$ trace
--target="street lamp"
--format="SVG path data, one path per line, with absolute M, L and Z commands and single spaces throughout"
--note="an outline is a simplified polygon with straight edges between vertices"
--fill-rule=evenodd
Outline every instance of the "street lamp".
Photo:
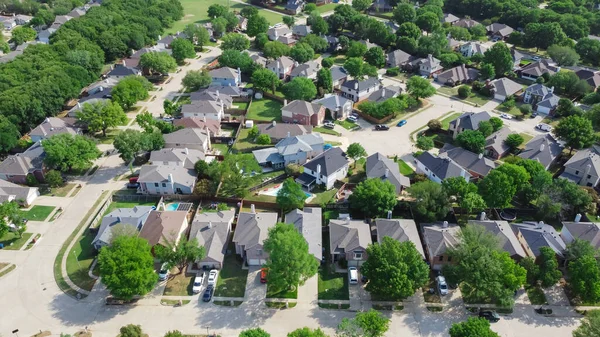
M 11 332 L 17 336 L 15 337 L 19 337 L 18 336 L 19 329 L 16 329 Z

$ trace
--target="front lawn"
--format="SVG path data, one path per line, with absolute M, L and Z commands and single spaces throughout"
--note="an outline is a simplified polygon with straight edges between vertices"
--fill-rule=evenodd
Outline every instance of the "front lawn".
M 485 104 L 492 99 L 490 97 L 486 97 L 480 94 L 475 92 L 471 93 L 471 94 L 468 98 L 464 99 L 458 96 L 458 90 L 459 86 L 453 87 L 443 86 L 437 89 L 438 92 L 457 99 L 476 105 L 481 106 Z
M 293 290 L 289 290 L 277 291 L 271 287 L 270 288 L 269 283 L 267 283 L 267 289 L 266 298 L 271 298 L 292 299 L 297 299 L 297 291 L 298 287 L 296 285 Z
M 324 134 L 328 134 L 336 136 L 340 136 L 342 134 L 332 129 L 331 129 L 323 127 L 314 127 L 313 130 L 315 132 L 323 133 Z
M 246 115 L 246 119 L 261 121 L 266 121 L 270 122 L 275 121 L 281 121 L 281 110 L 283 106 L 280 102 L 268 99 L 264 99 L 260 100 L 253 100 L 251 105 Z
M 163 295 L 168 296 L 192 296 L 193 294 L 192 288 L 195 275 L 187 276 L 185 271 L 178 274 L 172 275 L 167 282 Z M 177 272 L 177 268 L 173 269 Z
M 446 130 L 449 128 L 449 123 L 453 120 L 457 118 L 463 114 L 459 112 L 453 112 L 448 115 L 443 119 L 440 121 L 442 125 L 441 129 Z
M 19 210 L 20 216 L 24 219 L 31 221 L 43 221 L 52 213 L 55 208 L 54 206 L 47 206 L 35 205 L 29 211 Z
M 12 232 L 7 232 L 4 236 L 0 237 L 0 243 L 4 246 L 3 250 L 20 250 L 22 246 L 26 243 L 33 234 L 31 233 L 24 233 L 20 239 L 18 233 Z
M 520 133 L 524 140 L 522 144 L 518 147 L 522 149 L 526 147 L 525 146 L 533 137 L 532 135 L 525 133 Z
M 219 277 L 218 278 L 214 296 L 223 297 L 244 297 L 247 279 L 248 270 L 242 269 L 243 262 L 239 260 L 235 254 L 233 245 L 229 245 L 229 249 L 232 250 L 232 254 L 225 256 L 223 266 L 219 273 Z
M 133 208 L 137 206 L 155 206 L 157 202 L 112 202 L 107 208 L 104 214 L 104 215 L 108 214 L 114 210 L 118 208 Z
M 62 185 L 64 186 L 53 188 L 48 188 L 42 189 L 45 191 L 40 191 L 42 195 L 49 195 L 59 197 L 66 197 L 66 196 L 77 184 L 73 183 L 69 183 L 67 184 Z
M 319 269 L 318 278 L 318 300 L 348 300 L 349 298 L 348 279 L 346 273 L 335 273 L 332 265 L 326 264 Z
M 92 245 L 92 242 L 95 236 L 88 228 L 71 249 L 68 253 L 66 265 L 68 275 L 72 282 L 81 288 L 86 290 L 91 291 L 96 279 L 94 279 L 89 277 L 88 272 L 96 254 L 96 252 Z
M 350 121 L 346 119 L 347 120 L 336 120 L 335 123 L 343 127 L 348 130 L 352 130 L 358 126 L 357 124 Z
M 321 6 L 317 6 L 317 11 L 321 13 L 322 14 L 328 12 L 333 11 L 338 4 L 336 3 L 330 3 Z
M 413 174 L 414 172 L 414 170 L 405 162 L 401 159 L 398 159 L 397 161 L 397 165 L 398 163 L 400 173 L 405 176 L 409 176 Z

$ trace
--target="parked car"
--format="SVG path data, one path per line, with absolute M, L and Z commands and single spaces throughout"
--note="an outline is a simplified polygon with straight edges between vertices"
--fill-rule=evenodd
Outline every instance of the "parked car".
M 375 125 L 375 130 L 381 131 L 385 131 L 389 130 L 389 127 L 387 125 L 379 124 L 377 125 Z
M 503 113 L 499 116 L 502 118 L 507 119 L 509 120 L 513 118 L 510 114 L 504 113 Z
M 203 294 L 202 299 L 205 302 L 210 302 L 212 298 L 214 291 L 214 286 L 212 285 L 208 285 Z
M 135 177 L 130 177 L 129 180 L 130 183 L 137 183 L 139 178 L 139 176 L 133 176 Z
M 333 129 L 335 126 L 335 124 L 331 121 L 325 121 L 323 125 L 326 129 L 327 128 Z
M 353 267 L 349 267 L 348 270 L 348 272 L 349 284 L 352 285 L 358 284 L 358 272 L 357 268 Z
M 540 61 L 541 59 L 542 58 L 538 56 L 534 56 L 533 55 L 532 60 L 536 61 Z
M 167 279 L 169 275 L 169 271 L 168 267 L 166 263 L 163 263 L 161 267 L 159 273 L 159 280 L 162 281 L 166 280 Z
M 407 121 L 406 120 L 402 120 L 397 123 L 397 127 L 399 127 L 403 126 L 407 124 Z
M 500 319 L 500 317 L 495 311 L 491 310 L 481 310 L 479 313 L 479 317 L 482 318 L 483 318 L 491 322 L 498 322 Z
M 549 125 L 544 123 L 541 123 L 536 125 L 536 128 L 543 131 L 550 132 L 552 130 L 552 126 Z
M 351 122 L 355 123 L 359 120 L 358 119 L 356 116 L 352 115 L 348 117 L 347 120 L 351 121 Z
M 438 292 L 443 296 L 448 294 L 448 286 L 447 284 L 444 276 L 437 276 L 436 279 L 437 284 Z
M 173 122 L 174 118 L 172 117 L 163 117 L 162 120 L 166 122 Z
M 538 116 L 538 113 L 537 112 L 533 112 L 530 116 L 530 118 L 534 118 Z
M 217 281 L 218 276 L 218 272 L 216 269 L 212 269 L 209 273 L 208 279 L 208 283 L 209 287 L 210 285 L 215 286 Z
M 140 184 L 136 182 L 137 183 L 127 183 L 126 186 L 128 189 L 136 189 L 138 188 Z
M 260 274 L 260 282 L 263 283 L 267 283 L 267 275 L 268 271 L 267 268 L 262 268 Z
M 200 273 L 195 277 L 193 285 L 193 293 L 196 294 L 200 293 L 202 289 L 204 281 L 205 273 L 203 272 L 201 273 Z

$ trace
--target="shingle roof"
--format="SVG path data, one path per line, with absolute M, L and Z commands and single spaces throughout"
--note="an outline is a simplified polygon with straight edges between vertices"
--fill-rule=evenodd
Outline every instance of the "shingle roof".
M 451 177 L 458 177 L 462 174 L 464 169 L 458 164 L 449 158 L 443 158 L 435 156 L 428 152 L 424 152 L 415 158 L 420 162 L 432 172 L 436 176 L 442 180 Z M 469 177 L 472 176 L 467 172 L 464 173 Z
M 96 236 L 92 242 L 93 245 L 99 241 L 105 244 L 110 244 L 112 237 L 112 230 L 114 226 L 119 225 L 131 227 L 136 231 L 140 231 L 149 214 L 156 208 L 153 206 L 136 206 L 132 208 L 118 208 L 103 217 Z
M 550 64 L 545 60 L 541 60 L 533 63 L 531 63 L 522 68 L 521 73 L 523 74 L 532 75 L 537 77 L 542 76 L 545 72 L 551 75 L 559 71 L 560 68 L 554 66 Z
M 288 155 L 293 154 L 300 152 L 308 152 L 312 151 L 312 146 L 319 145 L 324 143 L 322 136 L 318 133 L 312 133 L 291 137 L 287 137 L 278 142 L 275 146 L 278 150 L 280 154 L 284 155 Z
M 269 62 L 267 59 L 257 54 L 254 54 L 249 57 L 256 63 L 263 66 L 263 67 L 267 67 L 267 65 Z
M 508 136 L 514 132 L 507 127 L 503 127 L 486 138 L 486 143 L 485 148 L 493 148 L 497 153 L 501 155 L 505 153 L 511 149 L 505 142 Z
M 490 82 L 490 85 L 493 86 L 495 94 L 497 94 L 508 97 L 515 94 L 524 88 L 518 83 L 507 78 L 501 78 Z
M 292 27 L 292 33 L 299 36 L 305 36 L 311 33 L 312 31 L 310 27 L 311 26 L 303 25 L 296 25 Z
M 276 41 L 278 41 L 284 44 L 289 45 L 294 44 L 297 40 L 291 36 L 279 36 Z
M 194 170 L 185 168 L 180 166 L 164 165 L 143 165 L 140 170 L 140 174 L 138 180 L 141 183 L 152 183 L 169 182 L 169 176 L 172 176 L 173 181 L 184 186 L 193 186 L 197 178 Z
M 320 104 L 316 104 L 301 100 L 295 100 L 281 108 L 282 110 L 289 111 L 294 114 L 298 114 L 306 116 L 311 116 L 315 114 L 318 114 L 321 108 Z
M 31 190 L 38 190 L 38 187 L 27 187 L 18 185 L 4 180 L 0 180 L 0 200 L 5 201 L 11 201 L 13 195 L 15 200 L 20 200 L 18 199 L 26 200 Z
M 344 79 L 348 77 L 348 74 L 345 69 L 341 66 L 334 66 L 330 68 L 332 77 L 332 81 L 338 81 L 342 79 Z
M 410 179 L 400 173 L 398 164 L 393 161 L 382 154 L 378 152 L 366 158 L 365 170 L 367 178 L 379 178 L 384 181 L 388 181 L 394 185 L 396 189 L 396 193 L 399 194 L 403 187 L 410 187 Z
M 321 208 L 312 208 L 306 207 L 302 210 L 296 209 L 290 212 L 285 215 L 285 222 L 294 225 L 299 232 L 303 235 L 308 244 L 308 250 L 319 262 L 322 258 L 323 249 L 322 242 L 322 225 Z
M 600 84 L 600 76 L 599 72 L 593 70 L 587 69 L 581 69 L 577 71 L 576 70 L 576 75 L 581 79 L 586 81 L 592 88 L 597 88 Z
M 152 211 L 149 215 L 140 232 L 139 237 L 146 239 L 152 247 L 157 244 L 165 246 L 176 243 L 179 239 L 179 234 L 181 231 L 183 226 L 187 225 L 187 212 L 183 211 Z
M 472 19 L 464 18 L 457 21 L 453 24 L 454 26 L 466 28 L 471 28 L 479 24 L 480 23 Z
M 320 68 L 320 64 L 312 60 L 305 63 L 301 64 L 297 66 L 291 71 L 290 76 L 295 77 L 299 76 L 304 77 L 308 77 L 316 74 L 317 72 Z
M 204 212 L 198 211 L 193 219 L 189 237 L 197 239 L 198 245 L 205 248 L 206 256 L 198 262 L 209 262 L 222 263 L 224 258 L 225 252 L 227 248 L 227 243 L 229 231 L 229 227 L 235 216 L 235 209 L 215 212 Z
M 166 144 L 183 144 L 180 146 L 185 147 L 184 144 L 194 144 L 198 145 L 203 143 L 208 140 L 208 135 L 206 130 L 197 128 L 183 128 L 185 129 L 178 130 L 169 134 L 164 134 L 163 137 Z
M 194 169 L 194 166 L 197 161 L 205 159 L 205 155 L 202 151 L 195 149 L 167 148 L 155 151 L 152 151 L 150 155 L 150 161 L 157 165 L 163 164 L 165 162 L 169 162 L 169 166 L 171 162 L 178 162 L 180 166 L 189 169 Z
M 316 157 L 312 160 L 305 164 L 304 167 L 311 170 L 316 172 L 319 165 L 320 165 L 322 175 L 328 176 L 334 173 L 349 163 L 344 153 L 341 149 L 337 147 L 333 147 L 324 152 Z
M 283 163 L 286 161 L 280 153 L 278 149 L 274 147 L 269 147 L 267 148 L 252 151 L 252 153 L 257 162 L 261 165 L 269 163 L 273 164 L 278 163 Z
M 416 59 L 417 58 L 399 49 L 394 51 L 387 54 L 387 63 L 397 67 L 401 66 Z
M 136 68 L 119 65 L 115 65 L 115 66 L 107 75 L 108 77 L 113 76 L 124 76 L 137 75 L 141 72 Z
M 439 158 L 449 158 L 456 162 L 459 165 L 468 170 L 476 173 L 482 176 L 486 176 L 490 171 L 496 167 L 496 164 L 491 160 L 460 147 L 456 147 L 450 144 L 445 144 L 443 148 L 440 151 Z
M 208 88 L 198 91 L 198 93 L 206 92 L 209 93 L 214 93 L 218 92 L 222 95 L 226 95 L 232 97 L 237 97 L 242 96 L 242 90 L 240 87 L 231 85 L 223 86 L 215 85 L 217 86 L 209 86 Z
M 46 155 L 39 141 L 24 152 L 19 154 L 8 156 L 5 160 L 0 163 L 0 173 L 7 175 L 26 175 L 35 170 L 39 170 L 43 168 L 43 161 Z
M 438 81 L 442 83 L 446 83 L 450 82 L 453 83 L 462 82 L 466 82 L 476 80 L 479 75 L 479 73 L 476 69 L 472 68 L 467 68 L 463 63 L 462 65 L 449 69 L 443 72 L 438 75 Z
M 228 107 L 233 105 L 233 98 L 230 96 L 219 91 L 207 91 L 204 90 L 200 91 L 191 93 L 190 98 L 192 104 L 202 101 L 211 101 L 216 102 L 218 107 Z
M 257 245 L 262 245 L 268 234 L 268 230 L 276 225 L 278 217 L 278 213 L 271 213 L 267 212 L 261 213 L 255 213 L 241 212 L 238 216 L 237 224 L 235 232 L 234 231 L 233 241 L 239 245 L 245 246 L 245 249 L 249 249 Z
M 429 68 L 432 69 L 436 68 L 440 66 L 441 62 L 440 60 L 434 57 L 430 54 L 427 57 L 420 60 L 420 64 L 424 65 Z
M 65 118 L 47 117 L 46 119 L 30 132 L 30 136 L 38 136 L 48 138 L 52 136 L 57 134 L 68 133 L 74 135 L 78 133 L 78 129 L 74 125 L 76 120 L 72 118 Z
M 539 162 L 547 169 L 556 158 L 562 152 L 563 148 L 551 134 L 545 134 L 541 135 L 538 135 L 525 145 L 525 149 L 520 152 L 518 156 L 524 159 L 531 159 Z
M 186 117 L 182 118 L 173 120 L 173 125 L 177 127 L 181 126 L 185 128 L 193 128 L 208 129 L 211 133 L 211 135 L 219 135 L 221 131 L 221 127 L 219 121 L 215 119 L 202 118 L 198 117 Z
M 309 125 L 287 124 L 268 123 L 268 124 L 257 124 L 260 134 L 267 134 L 273 139 L 282 139 L 289 136 L 297 136 L 307 134 L 312 132 L 313 127 Z
M 402 92 L 402 88 L 399 86 L 386 86 L 371 93 L 366 99 L 369 101 L 379 103 L 383 102 L 389 99 L 390 98 L 396 97 Z
M 331 111 L 336 111 L 347 104 L 349 101 L 352 105 L 353 104 L 352 100 L 348 99 L 336 94 L 326 94 L 323 98 L 317 99 L 311 102 L 314 103 L 319 104 L 323 106 Z
M 238 70 L 228 67 L 222 67 L 209 71 L 209 75 L 213 78 L 220 78 L 235 79 L 239 79 L 239 75 Z
M 583 171 L 589 166 L 596 176 L 600 176 L 600 146 L 592 145 L 592 147 L 585 149 L 577 151 L 564 165 L 565 167 L 569 167 Z
M 445 228 L 443 223 L 426 223 L 425 224 L 421 224 L 424 244 L 428 249 L 429 255 L 430 253 L 429 259 L 433 259 L 433 257 L 445 254 L 448 249 L 456 247 L 461 241 L 459 235 L 461 230 L 459 226 L 455 224 L 448 224 Z
M 358 248 L 365 249 L 372 243 L 370 225 L 361 220 L 351 220 L 347 219 L 343 220 L 332 219 L 329 223 L 330 239 L 330 254 L 350 252 Z
M 560 236 L 552 226 L 539 222 L 541 223 L 530 223 L 510 224 L 515 233 L 520 232 L 529 247 L 533 253 L 535 257 L 540 256 L 540 247 L 549 247 L 553 249 L 558 256 L 563 256 L 566 248 L 566 245 Z
M 443 17 L 442 22 L 449 23 L 453 23 L 459 21 L 459 18 L 456 16 L 450 13 L 444 13 Z
M 591 222 L 562 222 L 563 226 L 567 229 L 574 239 L 578 239 L 586 241 L 590 243 L 596 249 L 600 248 L 600 224 Z
M 279 36 L 291 34 L 292 32 L 288 27 L 284 25 L 277 28 L 272 28 L 268 29 L 267 34 L 271 39 L 272 40 L 276 39 L 275 38 L 275 36 Z
M 286 68 L 293 67 L 295 62 L 290 58 L 286 56 L 283 56 L 271 61 L 267 64 L 267 68 L 278 68 L 282 69 L 282 70 Z
M 479 42 L 473 41 L 471 41 L 464 44 L 459 48 L 464 49 L 469 49 L 474 51 L 473 54 L 480 54 L 482 55 L 490 48 L 485 45 Z
M 342 85 L 342 87 L 344 87 L 355 90 L 355 85 L 358 84 L 358 90 L 360 91 L 364 90 L 368 88 L 373 88 L 378 87 L 382 84 L 381 83 L 379 79 L 375 77 L 370 77 L 363 80 L 351 80 L 345 81 Z
M 469 220 L 468 223 L 470 225 L 479 225 L 485 228 L 487 232 L 491 233 L 498 239 L 501 249 L 507 252 L 512 256 L 516 255 L 523 258 L 528 256 L 527 255 L 507 221 L 483 220 L 485 221 L 477 220 Z
M 422 243 L 419 236 L 416 223 L 411 219 L 382 219 L 380 218 L 375 220 L 375 224 L 377 229 L 377 239 L 380 244 L 385 236 L 389 237 L 400 242 L 404 242 L 408 241 L 412 242 L 419 253 L 425 258 L 425 256 Z
M 502 36 L 503 37 L 505 37 L 511 34 L 514 30 L 514 29 L 504 24 L 498 23 L 494 23 L 486 27 L 487 31 L 493 34 L 498 34 Z

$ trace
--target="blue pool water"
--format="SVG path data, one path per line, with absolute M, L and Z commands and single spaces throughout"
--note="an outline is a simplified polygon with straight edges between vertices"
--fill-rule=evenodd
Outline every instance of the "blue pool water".
M 166 210 L 169 211 L 176 211 L 178 209 L 179 203 L 172 203 L 167 205 L 166 206 Z
M 282 185 L 280 185 L 280 186 L 274 189 L 272 189 L 268 191 L 262 191 L 258 193 L 260 194 L 272 196 L 277 196 L 278 191 L 282 188 Z M 307 198 L 309 198 L 313 196 L 311 193 L 304 192 Z

